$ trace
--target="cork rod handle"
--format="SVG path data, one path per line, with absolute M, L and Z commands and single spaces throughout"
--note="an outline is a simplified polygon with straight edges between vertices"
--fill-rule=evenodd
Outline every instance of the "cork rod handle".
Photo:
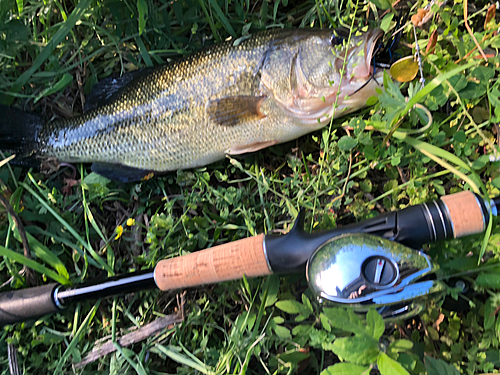
M 242 276 L 253 277 L 272 274 L 264 250 L 264 234 L 260 235 L 221 245 L 208 249 L 199 251 L 188 255 L 160 261 L 155 268 L 155 280 L 158 287 L 163 291 L 214 283 L 242 278 Z
M 485 229 L 485 221 L 481 207 L 481 206 L 476 196 L 471 191 L 462 191 L 462 192 L 441 197 L 441 199 L 446 205 L 453 229 L 454 238 L 458 238 L 474 234 L 482 233 Z

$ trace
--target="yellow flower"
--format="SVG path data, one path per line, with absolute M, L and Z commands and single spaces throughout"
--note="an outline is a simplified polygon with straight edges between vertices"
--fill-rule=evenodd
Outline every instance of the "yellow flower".
M 123 228 L 120 224 L 116 229 L 115 231 L 116 233 L 115 240 L 118 240 L 121 236 L 123 233 Z
M 135 219 L 131 218 L 128 218 L 126 223 L 128 227 L 135 225 Z

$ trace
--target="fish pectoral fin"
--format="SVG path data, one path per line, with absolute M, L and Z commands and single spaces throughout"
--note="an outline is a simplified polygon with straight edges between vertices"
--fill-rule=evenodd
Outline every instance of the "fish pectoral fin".
M 250 144 L 246 145 L 238 146 L 231 148 L 226 151 L 226 154 L 233 155 L 238 155 L 257 151 L 274 145 L 278 143 L 275 139 L 270 141 L 261 142 L 257 142 Z
M 206 110 L 209 120 L 219 125 L 228 126 L 235 126 L 242 122 L 247 121 L 264 118 L 266 116 L 261 109 L 263 103 L 267 97 L 265 96 L 234 96 L 211 100 L 207 104 Z
M 93 163 L 91 166 L 91 170 L 94 172 L 111 180 L 125 183 L 139 181 L 147 177 L 151 172 L 151 171 L 125 166 L 120 164 L 106 163 Z

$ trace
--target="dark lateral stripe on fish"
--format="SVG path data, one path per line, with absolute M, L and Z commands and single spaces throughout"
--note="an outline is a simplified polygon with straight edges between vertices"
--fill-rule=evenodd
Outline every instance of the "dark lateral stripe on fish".
M 95 171 L 116 180 L 139 180 L 149 172 L 162 172 L 200 167 L 225 158 L 227 154 L 237 154 L 255 151 L 274 144 L 286 142 L 319 129 L 335 118 L 365 107 L 368 98 L 376 94 L 380 73 L 373 78 L 372 57 L 375 43 L 382 34 L 382 30 L 372 30 L 339 43 L 339 38 L 333 38 L 333 29 L 277 29 L 256 33 L 237 44 L 231 41 L 217 44 L 205 50 L 150 70 L 129 74 L 126 78 L 105 80 L 94 89 L 87 107 L 94 107 L 82 115 L 66 119 L 57 119 L 44 123 L 39 116 L 22 113 L 14 109 L 0 109 L 0 149 L 19 151 L 24 154 L 67 162 L 92 163 Z

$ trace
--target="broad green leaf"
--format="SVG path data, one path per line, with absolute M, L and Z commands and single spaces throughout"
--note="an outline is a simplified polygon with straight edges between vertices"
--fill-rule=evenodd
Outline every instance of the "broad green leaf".
M 86 175 L 82 182 L 82 186 L 87 189 L 89 189 L 89 185 L 100 185 L 105 186 L 110 183 L 109 179 L 94 172 L 89 173 L 91 174 Z
M 274 330 L 277 336 L 283 339 L 291 339 L 292 337 L 289 329 L 280 325 L 278 325 L 274 327 Z
M 461 130 L 454 133 L 453 138 L 455 141 L 462 143 L 465 143 L 467 139 L 465 132 L 462 130 Z
M 292 330 L 292 334 L 295 336 L 303 336 L 308 335 L 311 330 L 314 328 L 309 325 L 303 324 L 295 326 Z
M 482 169 L 482 168 L 490 163 L 489 159 L 489 155 L 483 155 L 481 156 L 473 162 L 472 167 L 472 169 L 477 170 Z
M 447 363 L 440 359 L 435 359 L 431 357 L 425 356 L 425 365 L 428 375 L 460 375 L 459 371 L 452 365 Z
M 336 365 L 330 366 L 321 372 L 320 375 L 365 375 L 369 373 L 370 367 L 356 365 L 351 363 L 337 363 Z
M 271 306 L 276 302 L 278 298 L 277 297 L 279 290 L 280 283 L 280 279 L 278 275 L 274 274 L 268 277 L 270 277 L 270 282 L 266 300 L 265 303 L 265 307 L 267 307 Z
M 473 77 L 475 78 L 481 83 L 485 85 L 490 80 L 495 76 L 495 71 L 493 68 L 485 66 L 478 66 L 470 72 L 469 77 Z
M 398 362 L 392 359 L 384 353 L 381 353 L 377 360 L 378 369 L 382 375 L 410 375 L 406 369 Z
M 470 63 L 456 67 L 447 72 L 436 77 L 425 85 L 425 86 L 408 100 L 403 97 L 403 101 L 407 104 L 401 106 L 399 101 L 392 99 L 393 105 L 395 109 L 391 115 L 387 117 L 388 124 L 385 122 L 379 130 L 387 133 L 386 139 L 389 137 L 394 135 L 395 138 L 403 139 L 406 134 L 402 137 L 396 137 L 398 125 L 397 121 L 401 116 L 405 116 L 408 112 L 412 110 L 416 104 L 424 100 L 429 93 L 434 89 L 444 83 L 444 81 L 452 77 L 473 66 L 478 64 L 477 62 L 473 61 Z M 388 95 L 381 94 L 380 101 L 382 103 L 384 97 L 397 96 L 399 99 L 402 95 L 399 89 L 392 81 L 386 71 L 384 71 L 384 87 Z M 450 153 L 455 159 L 461 160 Z M 387 127 L 388 125 L 391 129 L 387 132 Z M 480 190 L 476 186 L 477 193 Z M 467 171 L 470 168 L 466 167 Z M 409 142 L 406 138 L 405 141 Z M 419 151 L 423 152 L 420 148 Z M 434 155 L 438 155 L 435 152 Z M 454 173 L 458 175 L 455 171 Z
M 417 363 L 421 363 L 421 367 L 424 364 L 418 361 L 418 357 L 416 354 L 410 353 L 400 353 L 397 357 L 397 361 L 408 371 L 414 371 L 417 366 Z
M 308 307 L 299 302 L 295 300 L 286 300 L 282 301 L 279 301 L 275 303 L 276 307 L 285 312 L 289 314 L 298 314 L 305 315 L 309 316 L 311 312 L 308 308 Z
M 329 348 L 338 356 L 342 359 L 348 362 L 352 362 L 359 365 L 367 365 L 376 361 L 379 354 L 378 341 L 366 335 L 355 335 L 355 336 L 340 338 L 336 339 L 333 344 Z
M 303 305 L 311 314 L 314 310 L 313 307 L 308 297 L 304 294 L 303 293 L 301 297 L 303 304 Z
M 368 311 L 366 318 L 367 324 L 366 329 L 367 333 L 371 336 L 377 341 L 382 335 L 385 329 L 385 325 L 382 316 L 373 308 Z
M 458 270 L 464 270 L 473 269 L 477 267 L 477 260 L 471 257 L 461 257 L 442 264 L 441 268 L 447 269 Z
M 359 182 L 361 190 L 364 192 L 368 193 L 372 191 L 373 185 L 371 181 L 372 180 L 366 179 Z
M 370 2 L 374 4 L 378 9 L 385 10 L 391 8 L 391 2 L 388 0 L 370 0 Z
M 387 32 L 390 26 L 390 24 L 395 14 L 392 11 L 385 16 L 384 17 L 381 22 L 379 27 L 385 32 Z
M 341 151 L 349 151 L 358 145 L 358 140 L 355 138 L 345 135 L 346 136 L 342 136 L 338 142 L 338 146 Z
M 488 288 L 496 289 L 500 289 L 500 274 L 494 273 L 480 273 L 476 280 L 476 285 Z
M 324 313 L 321 313 L 320 315 L 320 319 L 321 325 L 324 330 L 328 332 L 331 332 L 331 324 L 329 323 L 329 319 L 326 317 Z
M 278 354 L 277 357 L 281 360 L 286 363 L 292 363 L 297 364 L 302 361 L 308 358 L 309 358 L 310 354 L 309 352 L 302 352 L 300 351 L 295 350 L 291 351 L 286 351 L 288 352 Z
M 324 315 L 329 319 L 332 326 L 343 330 L 349 332 L 357 334 L 366 334 L 366 329 L 363 323 L 360 319 L 351 309 L 331 308 L 324 308 L 323 311 Z
M 32 346 L 36 346 L 40 344 L 50 345 L 51 344 L 55 344 L 60 342 L 64 340 L 65 337 L 62 335 L 57 335 L 50 333 L 43 333 L 45 334 L 38 335 L 31 343 Z
M 408 351 L 413 348 L 413 344 L 412 342 L 408 340 L 401 339 L 395 341 L 390 344 L 387 350 L 387 354 L 393 359 L 397 359 L 398 352 L 399 353 L 404 351 Z
M 332 342 L 336 339 L 335 335 L 327 332 L 327 331 L 320 329 L 316 329 L 312 326 L 309 332 L 308 331 L 309 339 L 309 344 L 311 347 L 318 348 L 322 348 L 325 343 Z

